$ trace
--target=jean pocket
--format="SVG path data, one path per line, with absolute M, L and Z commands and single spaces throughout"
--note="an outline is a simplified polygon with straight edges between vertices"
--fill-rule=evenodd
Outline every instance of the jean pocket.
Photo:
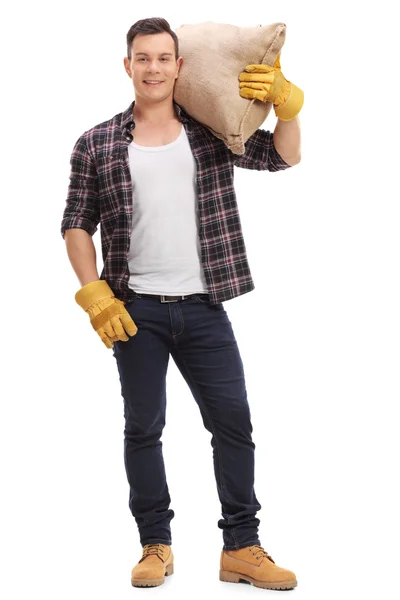
M 135 303 L 137 299 L 137 297 L 133 298 L 132 300 L 126 301 L 124 305 L 127 310 L 129 308 L 127 307 L 133 306 Z
M 208 297 L 201 297 L 199 294 L 194 297 L 197 303 L 208 305 L 207 306 L 210 308 L 214 310 L 224 310 L 223 304 L 222 303 L 212 304 L 209 299 Z
M 195 301 L 199 303 L 209 304 L 209 302 L 208 298 L 203 296 L 203 297 L 198 294 L 197 293 L 194 297 Z

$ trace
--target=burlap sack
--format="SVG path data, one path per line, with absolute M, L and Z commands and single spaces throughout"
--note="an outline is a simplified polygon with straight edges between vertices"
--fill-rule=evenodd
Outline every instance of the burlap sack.
M 191 116 L 207 127 L 215 136 L 224 141 L 228 148 L 235 154 L 243 154 L 245 150 L 244 145 L 247 140 L 263 123 L 271 110 L 272 104 L 242 98 L 239 93 L 239 75 L 247 65 L 263 63 L 273 65 L 285 41 L 286 25 L 281 23 L 252 27 L 242 27 L 211 22 L 183 25 L 175 30 L 179 40 L 179 54 L 184 58 L 174 90 L 174 99 Z

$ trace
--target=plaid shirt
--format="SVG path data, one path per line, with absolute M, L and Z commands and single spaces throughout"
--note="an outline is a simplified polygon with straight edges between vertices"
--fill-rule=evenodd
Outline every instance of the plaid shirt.
M 276 171 L 290 167 L 275 150 L 272 132 L 259 129 L 247 140 L 244 155 L 235 155 L 204 126 L 187 114 L 179 105 L 174 102 L 176 114 L 184 126 L 197 167 L 197 182 L 199 217 L 199 236 L 201 248 L 201 259 L 211 304 L 215 304 L 231 299 L 254 289 L 254 284 L 249 267 L 234 187 L 234 166 L 250 169 Z M 134 291 L 128 287 L 129 273 L 127 257 L 131 240 L 131 227 L 134 208 L 132 185 L 129 163 L 128 147 L 133 139 L 130 130 L 134 127 L 133 114 L 134 100 L 125 111 L 83 133 L 76 142 L 70 160 L 71 168 L 67 199 L 61 225 L 61 236 L 68 228 L 84 228 L 92 237 L 100 222 L 102 254 L 104 266 L 99 279 L 106 280 L 117 298 L 127 302 L 134 299 Z

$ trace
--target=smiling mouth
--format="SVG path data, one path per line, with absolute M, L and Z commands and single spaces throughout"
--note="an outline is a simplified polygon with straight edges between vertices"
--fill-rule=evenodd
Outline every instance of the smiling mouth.
M 158 81 L 144 80 L 144 83 L 148 85 L 158 85 L 164 82 L 161 81 Z

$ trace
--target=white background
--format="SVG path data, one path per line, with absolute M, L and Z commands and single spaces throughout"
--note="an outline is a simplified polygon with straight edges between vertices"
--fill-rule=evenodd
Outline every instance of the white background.
M 134 98 L 132 82 L 123 69 L 126 33 L 135 20 L 162 15 L 172 27 L 209 20 L 248 27 L 281 21 L 287 24 L 286 42 L 281 55 L 282 73 L 306 92 L 302 114 L 302 163 L 279 173 L 235 170 L 236 190 L 255 291 L 225 303 L 243 358 L 256 447 L 256 494 L 263 508 L 259 511 L 261 543 L 279 565 L 295 571 L 299 584 L 293 594 L 306 600 L 338 598 L 398 598 L 399 550 L 398 438 L 399 370 L 399 138 L 395 18 L 382 2 L 250 2 L 150 3 L 118 1 L 19 2 L 1 12 L 2 111 L 2 217 L 1 228 L 3 351 L 0 429 L 1 457 L 1 597 L 9 599 L 129 598 L 138 595 L 248 597 L 280 593 L 218 581 L 222 532 L 217 527 L 220 511 L 212 464 L 212 448 L 195 401 L 171 358 L 167 382 L 167 421 L 162 440 L 174 518 L 171 522 L 176 573 L 161 587 L 144 592 L 130 586 L 130 572 L 141 556 L 138 532 L 128 506 L 128 488 L 123 461 L 123 404 L 115 361 L 73 298 L 80 285 L 69 263 L 60 227 L 68 185 L 70 155 L 75 141 L 86 130 L 124 110 Z M 95 236 L 99 274 L 102 268 L 100 229 Z M 262 128 L 273 130 L 276 120 L 272 111 Z

